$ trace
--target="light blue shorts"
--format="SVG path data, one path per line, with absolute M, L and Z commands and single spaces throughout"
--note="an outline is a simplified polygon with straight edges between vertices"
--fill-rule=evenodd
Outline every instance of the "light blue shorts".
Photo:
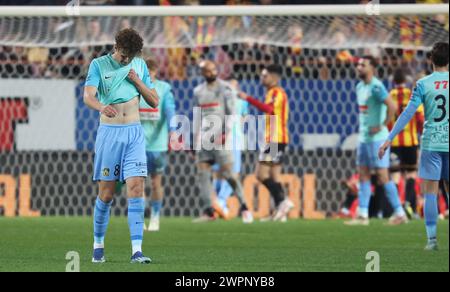
M 381 169 L 390 167 L 390 149 L 387 150 L 385 156 L 380 160 L 378 157 L 378 151 L 380 147 L 385 141 L 376 141 L 378 142 L 362 143 L 359 144 L 357 150 L 357 165 L 363 167 L 367 167 L 371 169 Z
M 437 152 L 422 150 L 421 152 L 419 166 L 419 177 L 423 179 L 428 180 L 438 181 L 442 179 L 448 182 L 449 180 L 449 152 Z
M 133 123 L 135 124 L 119 125 L 100 124 L 97 133 L 95 147 L 94 170 L 93 181 L 118 181 L 123 182 L 131 177 L 147 177 L 147 161 L 146 157 L 144 132 L 140 123 Z
M 163 174 L 167 165 L 167 152 L 158 152 L 148 151 L 146 152 L 147 160 L 147 169 L 149 174 Z

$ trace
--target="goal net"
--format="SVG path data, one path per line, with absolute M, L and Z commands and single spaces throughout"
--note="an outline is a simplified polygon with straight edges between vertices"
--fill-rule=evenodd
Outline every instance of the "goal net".
M 201 60 L 210 59 L 218 62 L 221 79 L 236 78 L 242 90 L 260 98 L 265 95 L 259 78 L 262 68 L 269 63 L 279 63 L 284 69 L 282 84 L 288 94 L 291 111 L 289 126 L 292 140 L 284 170 L 285 185 L 290 196 L 295 199 L 296 208 L 292 216 L 321 217 L 337 212 L 347 192 L 341 182 L 355 173 L 355 153 L 358 119 L 355 90 L 355 61 L 358 56 L 372 53 L 378 60 L 377 74 L 390 89 L 392 72 L 401 67 L 407 72 L 409 85 L 432 69 L 427 53 L 434 42 L 449 40 L 448 5 L 417 5 L 341 6 L 200 7 L 83 7 L 79 9 L 0 7 L 0 214 L 8 216 L 63 215 L 90 215 L 97 190 L 92 180 L 92 159 L 99 114 L 85 107 L 82 100 L 83 84 L 90 61 L 112 50 L 115 32 L 123 28 L 132 27 L 141 33 L 145 41 L 144 56 L 154 56 L 160 60 L 160 78 L 172 84 L 178 114 L 190 116 L 192 111 L 192 90 L 202 80 L 198 65 Z M 163 182 L 165 189 L 164 214 L 172 216 L 192 216 L 200 214 L 201 206 L 193 162 L 186 153 L 171 153 Z M 246 187 L 247 197 L 258 216 L 266 212 L 251 177 L 257 157 L 256 152 L 246 152 L 242 174 Z M 125 215 L 127 204 L 123 189 L 115 201 L 114 215 Z

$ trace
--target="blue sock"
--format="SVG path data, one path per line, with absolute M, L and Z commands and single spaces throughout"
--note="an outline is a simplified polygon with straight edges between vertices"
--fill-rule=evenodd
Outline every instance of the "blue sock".
M 403 207 L 402 207 L 397 187 L 393 181 L 390 181 L 384 185 L 385 192 L 388 199 L 396 215 L 400 216 L 404 216 L 405 214 Z
M 133 256 L 136 252 L 142 252 L 142 246 L 144 226 L 144 220 L 145 202 L 144 198 L 128 198 L 128 221 L 129 227 L 132 246 L 132 252 Z
M 436 240 L 437 234 L 437 230 L 438 210 L 437 195 L 433 194 L 425 194 L 424 197 L 425 198 L 424 205 L 424 213 L 427 235 L 429 240 Z
M 162 207 L 162 201 L 160 200 L 158 201 L 151 201 L 151 217 L 154 218 L 159 218 L 160 216 L 160 211 Z
M 359 199 L 359 215 L 365 218 L 369 218 L 369 205 L 371 197 L 371 182 L 369 181 L 359 182 L 359 195 L 358 193 Z
M 95 203 L 94 216 L 94 248 L 103 248 L 104 244 L 104 239 L 107 228 L 109 223 L 111 204 L 112 206 L 112 201 L 108 203 L 104 203 L 98 196 Z

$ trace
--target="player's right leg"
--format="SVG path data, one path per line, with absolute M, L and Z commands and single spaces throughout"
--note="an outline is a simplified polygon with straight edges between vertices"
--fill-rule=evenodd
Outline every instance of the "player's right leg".
M 99 194 L 97 198 L 95 203 L 94 214 L 94 242 L 92 262 L 95 263 L 101 263 L 105 262 L 104 251 L 104 242 L 105 236 L 109 222 L 110 216 L 110 211 L 114 193 L 116 186 L 116 181 L 99 181 L 98 185 L 99 187 Z
M 197 183 L 199 187 L 200 195 L 201 200 L 203 204 L 203 211 L 200 217 L 192 221 L 195 223 L 200 223 L 212 221 L 216 220 L 214 210 L 212 204 L 211 196 L 213 192 L 212 179 L 212 165 L 214 162 L 214 156 L 212 152 L 208 151 L 199 151 L 197 154 L 197 168 L 198 172 L 197 177 Z
M 371 189 L 371 175 L 370 168 L 371 164 L 370 161 L 368 143 L 359 143 L 357 151 L 357 164 L 359 168 L 359 177 L 358 198 L 359 202 L 357 218 L 344 223 L 347 225 L 353 226 L 356 225 L 361 225 L 365 226 L 369 225 L 369 206 L 372 192 Z
M 442 178 L 448 186 L 448 153 L 441 153 L 422 150 L 421 154 L 419 170 L 419 177 L 423 180 L 424 204 L 424 213 L 427 236 L 428 241 L 425 250 L 432 251 L 438 249 L 437 238 L 438 207 L 438 202 L 439 182 Z
M 105 261 L 104 256 L 104 239 L 109 222 L 111 205 L 116 186 L 116 181 L 120 180 L 121 168 L 121 160 L 125 145 L 117 142 L 117 128 L 110 126 L 101 124 L 98 129 L 95 146 L 94 173 L 93 180 L 98 181 L 99 187 L 99 194 L 95 202 L 94 215 L 94 249 L 92 262 L 97 263 L 101 263 Z

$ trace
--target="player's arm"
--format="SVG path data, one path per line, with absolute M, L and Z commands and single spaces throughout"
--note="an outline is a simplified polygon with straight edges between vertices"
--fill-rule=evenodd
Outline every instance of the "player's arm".
M 174 137 L 174 133 L 177 129 L 176 126 L 171 126 L 171 122 L 173 118 L 176 114 L 176 107 L 174 99 L 174 96 L 171 88 L 169 88 L 164 97 L 163 103 L 163 107 L 164 113 L 165 114 L 168 125 L 169 131 L 169 149 L 178 149 L 179 147 L 178 143 L 177 142 Z M 176 147 L 171 147 L 174 146 Z
M 384 103 L 387 107 L 388 111 L 387 112 L 387 117 L 384 124 L 386 126 L 388 126 L 389 122 L 395 119 L 396 112 L 398 111 L 398 107 L 394 101 L 391 95 L 390 95 L 385 99 Z
M 422 103 L 422 94 L 423 90 L 421 85 L 422 84 L 418 83 L 416 89 L 415 89 L 407 106 L 401 114 L 395 124 L 388 137 L 388 139 L 380 148 L 378 153 L 380 160 L 384 155 L 386 150 L 390 147 L 392 142 L 395 138 L 405 127 L 415 115 L 417 110 Z
M 144 72 L 144 76 L 142 81 L 141 79 L 133 69 L 131 69 L 128 75 L 129 80 L 135 85 L 138 91 L 144 99 L 148 105 L 154 108 L 158 107 L 159 102 L 159 98 L 157 93 L 152 82 L 148 72 L 148 69 L 145 65 Z
M 250 104 L 255 107 L 259 110 L 269 115 L 273 115 L 274 113 L 274 105 L 273 103 L 269 104 L 264 103 L 253 97 L 248 95 L 244 92 L 240 92 L 238 95 L 240 99 L 241 99 L 248 102 Z
M 118 113 L 116 109 L 110 105 L 105 105 L 99 102 L 96 96 L 101 77 L 99 68 L 96 62 L 94 60 L 90 65 L 89 69 L 85 84 L 83 99 L 84 103 L 90 108 L 96 110 L 110 118 L 115 117 Z
M 383 84 L 374 87 L 372 94 L 381 102 L 387 106 L 387 116 L 385 121 L 383 121 L 383 124 L 370 128 L 370 135 L 374 135 L 381 131 L 384 127 L 388 127 L 390 120 L 391 122 L 394 118 L 395 120 L 395 115 L 398 109 L 398 107 L 394 101 L 392 96 L 391 95 L 387 90 Z
M 420 135 L 424 134 L 423 133 L 425 119 L 424 115 L 423 106 L 420 106 L 417 112 L 416 112 L 417 130 Z

